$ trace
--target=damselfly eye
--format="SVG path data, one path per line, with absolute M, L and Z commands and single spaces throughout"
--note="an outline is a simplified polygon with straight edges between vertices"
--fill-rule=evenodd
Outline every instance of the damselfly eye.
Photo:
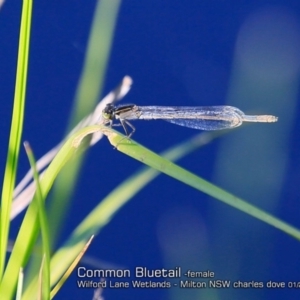
M 102 113 L 102 117 L 107 120 L 108 120 L 112 119 L 112 114 L 110 113 L 108 113 L 104 111 Z

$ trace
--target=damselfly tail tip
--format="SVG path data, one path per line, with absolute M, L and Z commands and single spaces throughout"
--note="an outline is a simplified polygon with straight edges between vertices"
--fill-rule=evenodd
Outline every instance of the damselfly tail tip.
M 271 123 L 276 122 L 278 121 L 278 117 L 271 115 L 253 115 L 249 116 L 251 115 L 246 115 L 244 116 L 243 117 L 243 121 L 250 122 L 254 122 Z
M 278 117 L 271 115 L 267 115 L 263 116 L 259 116 L 262 117 L 263 120 L 261 121 L 264 122 L 271 123 L 276 122 L 278 121 Z
M 270 116 L 272 117 L 272 121 L 270 122 L 277 122 L 278 121 L 278 117 L 274 116 Z

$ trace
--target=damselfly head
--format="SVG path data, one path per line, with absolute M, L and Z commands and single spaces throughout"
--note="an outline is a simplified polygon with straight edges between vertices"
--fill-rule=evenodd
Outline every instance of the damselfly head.
M 109 105 L 108 103 L 104 109 L 103 109 L 102 113 L 102 117 L 107 120 L 113 120 L 115 116 L 115 109 L 113 104 L 109 103 Z

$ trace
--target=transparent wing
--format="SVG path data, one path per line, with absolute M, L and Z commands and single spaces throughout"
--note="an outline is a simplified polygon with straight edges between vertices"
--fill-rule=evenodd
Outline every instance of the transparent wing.
M 179 119 L 172 119 L 174 120 L 166 119 L 162 119 L 164 120 L 172 123 L 178 125 L 186 127 L 195 129 L 208 131 L 213 130 L 219 130 L 223 129 L 232 128 L 239 126 L 240 125 L 235 125 L 231 123 L 233 122 L 221 120 L 215 121 L 217 120 L 199 120 Z
M 175 107 L 145 106 L 143 107 L 139 107 L 131 119 L 142 119 L 146 120 L 161 119 L 178 125 L 201 130 L 216 130 L 236 127 L 242 124 L 244 116 L 244 113 L 235 107 L 227 106 L 184 107 Z

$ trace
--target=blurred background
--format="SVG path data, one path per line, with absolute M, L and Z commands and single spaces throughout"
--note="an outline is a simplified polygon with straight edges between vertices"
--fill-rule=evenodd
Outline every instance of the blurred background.
M 264 1 L 202 1 L 190 0 L 142 1 L 132 0 L 121 3 L 103 90 L 102 97 L 116 86 L 125 75 L 130 75 L 134 82 L 133 88 L 122 102 L 140 105 L 234 105 L 249 114 L 271 114 L 280 117 L 276 124 L 252 124 L 235 129 L 179 161 L 179 165 L 299 228 L 300 141 L 299 136 L 300 120 L 299 95 L 298 91 L 300 60 L 300 2 L 290 0 Z M 130 269 L 141 266 L 153 269 L 180 267 L 199 271 L 210 270 L 215 272 L 215 279 L 238 281 L 300 281 L 299 260 L 300 242 L 253 218 L 164 175 L 160 175 L 122 208 L 94 240 L 87 254 L 98 259 L 106 266 Z M 37 157 L 41 156 L 60 141 L 65 133 L 82 68 L 96 1 L 35 1 L 34 5 L 27 99 L 23 140 L 29 141 Z M 89 150 L 72 196 L 72 202 L 65 220 L 58 245 L 63 242 L 82 219 L 115 187 L 140 168 L 141 164 L 113 149 L 104 137 L 100 142 Z M 11 0 L 4 3 L 0 11 L 0 61 L 1 71 L 0 90 L 1 100 L 0 121 L 2 146 L 0 150 L 0 168 L 4 170 L 12 109 L 21 5 L 21 1 Z M 169 289 L 106 289 L 103 294 L 104 300 L 133 299 L 283 299 L 295 299 L 299 292 L 295 289 L 186 289 L 173 288 Z M 158 153 L 196 134 L 194 130 L 158 121 L 148 122 L 136 122 L 135 140 Z M 78 289 L 74 273 L 55 299 L 93 299 L 93 289 Z M 18 174 L 19 181 L 29 168 L 27 159 L 22 149 Z M 19 228 L 21 216 L 13 222 L 12 239 Z

